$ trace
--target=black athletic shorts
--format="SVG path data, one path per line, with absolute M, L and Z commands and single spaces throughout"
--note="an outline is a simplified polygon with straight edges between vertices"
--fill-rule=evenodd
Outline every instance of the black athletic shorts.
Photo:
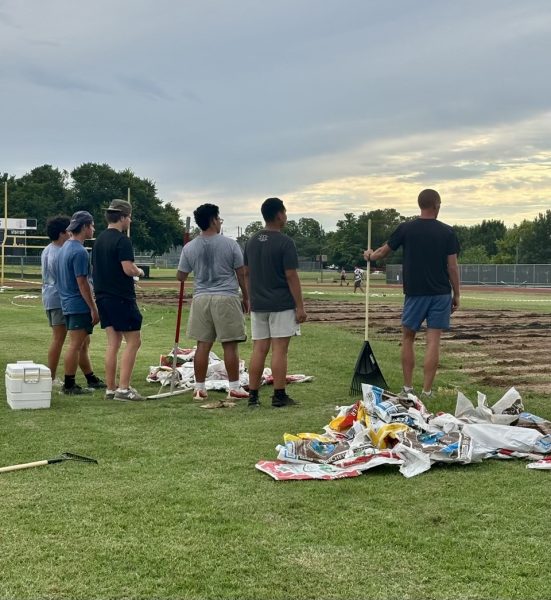
M 142 317 L 135 300 L 124 299 L 117 297 L 103 297 L 96 299 L 100 320 L 101 328 L 113 327 L 114 330 L 122 332 L 129 331 L 141 331 Z

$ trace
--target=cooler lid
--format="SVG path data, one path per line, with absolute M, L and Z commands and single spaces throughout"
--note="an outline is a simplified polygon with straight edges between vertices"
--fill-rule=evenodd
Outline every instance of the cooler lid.
M 51 373 L 49 368 L 42 364 L 35 363 L 32 361 L 17 361 L 17 363 L 8 363 L 6 366 L 6 374 L 13 379 L 35 380 L 51 378 Z

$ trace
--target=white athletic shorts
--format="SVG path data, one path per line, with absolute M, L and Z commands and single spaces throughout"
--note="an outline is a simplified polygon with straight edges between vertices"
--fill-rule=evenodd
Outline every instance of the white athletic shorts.
M 257 312 L 251 311 L 251 336 L 253 340 L 258 340 L 272 338 L 285 338 L 300 335 L 300 325 L 296 319 L 296 312 L 294 308 L 289 310 L 274 312 Z

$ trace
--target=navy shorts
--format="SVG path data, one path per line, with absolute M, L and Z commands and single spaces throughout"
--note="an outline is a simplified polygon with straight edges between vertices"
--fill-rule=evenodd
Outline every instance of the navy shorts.
M 91 313 L 66 314 L 65 317 L 67 330 L 85 330 L 89 334 L 93 334 L 93 327 Z
M 96 299 L 100 320 L 101 328 L 113 327 L 114 331 L 124 332 L 141 330 L 142 320 L 142 316 L 138 308 L 136 301 L 132 300 L 115 297 L 104 297 Z
M 422 323 L 426 320 L 427 328 L 436 329 L 450 329 L 451 306 L 452 302 L 451 294 L 443 294 L 445 295 L 421 296 L 406 296 L 402 316 L 402 325 L 407 328 L 417 332 L 420 328 Z

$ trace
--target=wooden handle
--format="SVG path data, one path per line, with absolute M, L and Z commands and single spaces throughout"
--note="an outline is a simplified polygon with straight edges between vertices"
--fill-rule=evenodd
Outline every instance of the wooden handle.
M 0 468 L 0 472 L 7 472 L 19 470 L 36 467 L 40 466 L 44 466 L 49 464 L 49 460 L 42 460 L 28 463 L 13 465 Z
M 367 261 L 366 278 L 365 306 L 365 332 L 364 339 L 367 343 L 368 339 L 368 326 L 369 304 L 369 299 L 370 277 L 370 260 Z M 368 236 L 367 249 L 371 249 L 371 219 L 368 219 Z

